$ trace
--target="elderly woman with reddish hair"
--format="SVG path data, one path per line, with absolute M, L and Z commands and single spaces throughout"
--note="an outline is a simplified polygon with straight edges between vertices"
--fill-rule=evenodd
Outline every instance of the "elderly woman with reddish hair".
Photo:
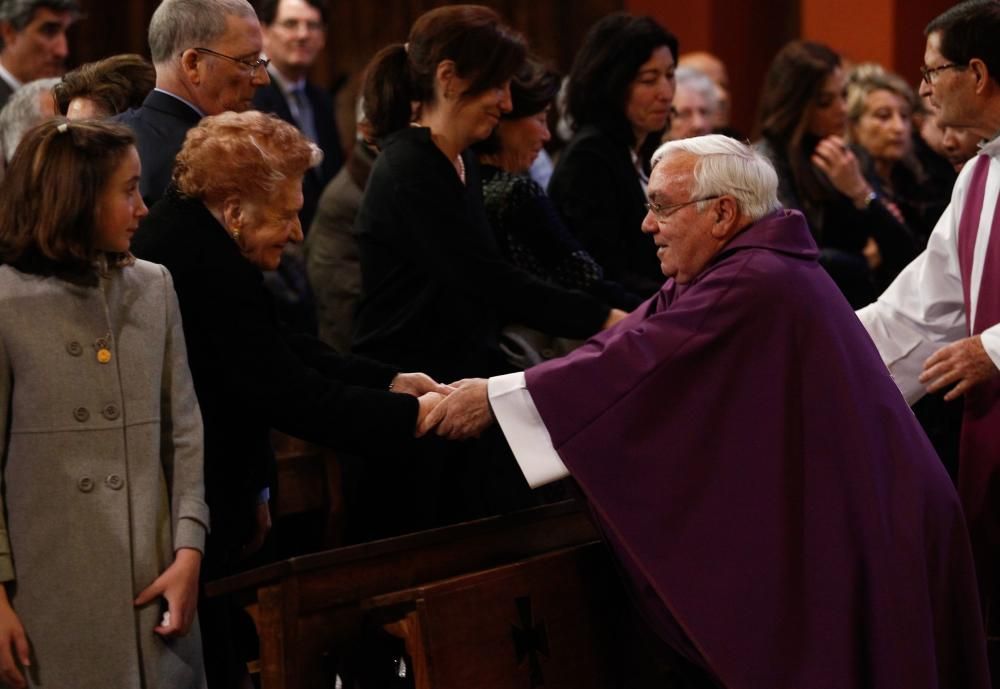
M 303 239 L 298 216 L 302 203 L 301 179 L 320 153 L 292 125 L 260 112 L 230 113 L 206 118 L 190 131 L 176 161 L 171 188 L 151 212 L 132 243 L 135 254 L 165 265 L 173 276 L 183 320 L 191 370 L 204 418 L 206 494 L 212 521 L 204 568 L 209 579 L 235 571 L 242 557 L 260 545 L 270 521 L 265 497 L 273 457 L 268 434 L 272 427 L 299 438 L 355 452 L 402 452 L 414 434 L 418 421 L 436 400 L 436 395 L 417 396 L 433 390 L 448 391 L 423 374 L 402 374 L 391 366 L 338 354 L 315 338 L 285 335 L 276 318 L 271 297 L 264 286 L 262 271 L 275 269 L 286 244 Z M 232 637 L 229 613 L 201 606 L 210 686 L 224 674 L 241 672 L 238 654 L 209 645 L 227 643 Z M 230 660 L 219 667 L 220 657 Z

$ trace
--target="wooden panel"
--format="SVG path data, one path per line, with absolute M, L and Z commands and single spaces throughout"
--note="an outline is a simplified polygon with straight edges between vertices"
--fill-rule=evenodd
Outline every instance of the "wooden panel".
M 264 689 L 317 687 L 330 678 L 329 658 L 350 648 L 362 635 L 366 622 L 359 604 L 361 600 L 519 561 L 554 550 L 595 542 L 597 534 L 578 504 L 564 503 L 445 528 L 288 560 L 207 585 L 208 595 L 233 594 L 247 605 L 256 606 L 261 638 L 261 678 Z
M 613 686 L 612 662 L 608 655 L 609 612 L 603 607 L 609 585 L 615 587 L 604 548 L 596 544 L 563 550 L 504 567 L 460 577 L 373 599 L 364 605 L 377 615 L 379 610 L 412 602 L 417 609 L 404 618 L 408 623 L 393 627 L 407 638 L 414 669 L 417 686 L 431 686 L 437 689 L 506 689 L 514 686 L 579 689 Z

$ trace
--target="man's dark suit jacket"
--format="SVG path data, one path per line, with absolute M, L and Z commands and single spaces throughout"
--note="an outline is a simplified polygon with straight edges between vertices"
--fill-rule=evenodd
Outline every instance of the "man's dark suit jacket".
M 0 108 L 1 110 L 12 95 L 13 95 L 14 91 L 8 83 L 2 79 L 0 79 Z
M 131 109 L 113 118 L 131 128 L 135 133 L 142 167 L 140 183 L 140 191 L 147 206 L 151 206 L 162 197 L 171 179 L 174 161 L 182 146 L 187 132 L 200 122 L 201 115 L 182 101 L 166 93 L 154 90 L 146 98 L 141 107 Z
M 324 158 L 321 167 L 308 170 L 303 181 L 303 191 L 304 201 L 300 219 L 304 233 L 308 231 L 320 196 L 323 190 L 343 164 L 343 153 L 335 119 L 333 101 L 330 95 L 313 84 L 306 82 L 306 95 L 312 106 L 318 140 L 317 145 L 323 150 Z M 263 112 L 269 112 L 294 125 L 298 126 L 292 115 L 290 108 L 278 84 L 273 79 L 269 84 L 257 89 L 253 99 L 254 107 Z
M 272 426 L 290 435 L 357 454 L 375 451 L 391 455 L 404 453 L 412 441 L 419 407 L 415 397 L 386 391 L 397 369 L 358 357 L 339 355 L 314 337 L 287 335 L 278 324 L 271 296 L 264 287 L 261 271 L 245 258 L 234 241 L 199 200 L 182 197 L 172 186 L 136 233 L 132 246 L 135 255 L 165 265 L 172 275 L 182 315 L 189 363 L 204 422 L 206 500 L 211 511 L 210 560 L 211 575 L 219 576 L 238 559 L 238 553 L 253 533 L 256 498 L 268 482 L 273 457 L 268 432 Z

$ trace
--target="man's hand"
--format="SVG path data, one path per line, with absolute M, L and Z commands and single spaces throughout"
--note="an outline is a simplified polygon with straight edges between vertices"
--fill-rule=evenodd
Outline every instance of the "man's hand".
M 153 631 L 165 637 L 183 636 L 188 633 L 193 622 L 198 598 L 198 579 L 202 554 L 193 548 L 181 548 L 176 552 L 174 561 L 152 584 L 142 591 L 134 602 L 135 607 L 141 607 L 161 596 L 166 600 L 168 605 L 169 619 L 155 627 Z
M 944 399 L 948 401 L 955 399 L 964 394 L 977 385 L 995 376 L 1000 373 L 983 348 L 979 335 L 959 340 L 940 349 L 927 359 L 918 381 L 926 385 L 927 391 L 933 393 L 953 384 L 955 385 L 945 394 Z
M 418 433 L 422 435 L 435 428 L 438 435 L 452 440 L 465 439 L 478 436 L 494 421 L 489 408 L 486 379 L 466 379 L 452 384 L 455 390 L 432 411 L 420 426 Z
M 24 629 L 18 617 L 10 605 L 4 585 L 0 582 L 0 680 L 11 689 L 24 689 L 27 685 L 24 675 L 18 666 L 25 667 L 30 666 L 29 651 L 29 646 Z
M 390 387 L 393 392 L 408 394 L 417 397 L 429 392 L 434 392 L 443 395 L 447 395 L 453 390 L 449 386 L 438 383 L 429 376 L 423 373 L 417 372 L 411 373 L 400 373 L 395 376 L 391 382 Z
M 245 545 L 242 552 L 242 557 L 248 557 L 261 549 L 272 527 L 272 520 L 268 502 L 265 501 L 258 504 L 256 508 L 256 514 L 254 534 L 250 542 Z

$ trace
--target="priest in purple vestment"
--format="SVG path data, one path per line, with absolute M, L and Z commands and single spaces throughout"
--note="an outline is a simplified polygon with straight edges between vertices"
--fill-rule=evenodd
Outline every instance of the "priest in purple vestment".
M 954 488 L 856 316 L 817 261 L 818 251 L 801 214 L 778 207 L 775 171 L 759 154 L 735 140 L 713 135 L 667 143 L 655 154 L 643 230 L 652 235 L 667 283 L 628 318 L 568 356 L 518 374 L 465 382 L 440 405 L 422 429 L 454 438 L 477 434 L 496 417 L 530 483 L 537 485 L 569 473 L 580 486 L 647 619 L 661 638 L 727 689 L 920 689 L 989 687 L 985 645 L 968 534 Z

